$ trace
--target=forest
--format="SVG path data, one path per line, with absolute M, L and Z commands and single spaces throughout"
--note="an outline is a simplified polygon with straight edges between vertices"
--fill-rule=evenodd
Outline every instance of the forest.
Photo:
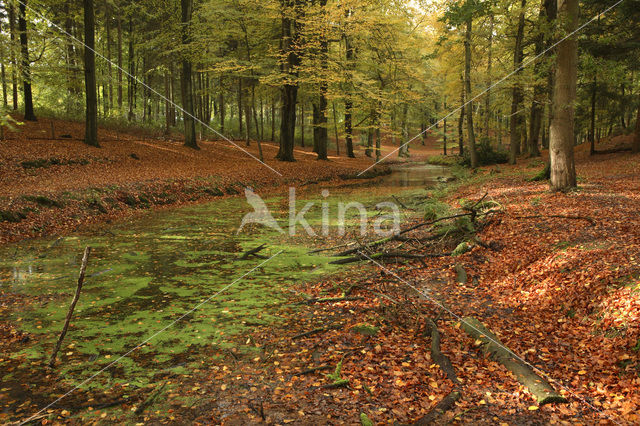
M 8 424 L 109 423 L 290 424 L 638 424 L 640 401 L 640 0 L 0 0 L 0 408 L 0 422 Z

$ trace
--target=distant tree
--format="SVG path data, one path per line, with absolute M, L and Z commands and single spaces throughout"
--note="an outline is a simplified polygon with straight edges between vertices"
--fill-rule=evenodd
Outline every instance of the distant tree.
M 565 191 L 576 186 L 576 177 L 574 157 L 574 102 L 576 98 L 577 76 L 577 62 L 578 44 L 576 34 L 560 42 L 557 49 L 552 119 L 550 133 L 550 142 L 551 186 L 552 190 Z M 577 29 L 579 16 L 579 7 L 578 0 L 558 0 L 558 20 L 566 36 Z
M 26 4 L 27 0 L 19 1 L 19 8 L 18 27 L 21 50 L 22 58 L 22 66 L 23 88 L 25 111 L 24 119 L 28 121 L 37 121 L 34 111 L 32 95 L 30 62 L 29 58 L 26 13 Z
M 85 144 L 92 146 L 99 147 L 97 132 L 97 104 L 96 81 L 95 50 L 95 24 L 94 5 L 93 0 L 83 0 L 84 12 L 84 41 L 85 45 L 84 50 L 85 86 L 86 110 L 85 131 Z

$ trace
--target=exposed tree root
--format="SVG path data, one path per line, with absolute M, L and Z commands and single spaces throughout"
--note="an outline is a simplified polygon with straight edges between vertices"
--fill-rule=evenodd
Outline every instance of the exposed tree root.
M 458 385 L 459 382 L 452 364 L 448 357 L 441 352 L 440 343 L 440 334 L 434 321 L 427 318 L 426 323 L 427 329 L 425 334 L 430 334 L 431 340 L 431 345 L 430 349 L 431 353 L 431 357 L 436 364 L 438 364 L 449 380 Z
M 452 408 L 461 396 L 461 393 L 457 390 L 453 390 L 444 398 L 426 415 L 414 423 L 412 424 L 415 426 L 423 426 L 431 424 L 434 422 L 447 411 Z

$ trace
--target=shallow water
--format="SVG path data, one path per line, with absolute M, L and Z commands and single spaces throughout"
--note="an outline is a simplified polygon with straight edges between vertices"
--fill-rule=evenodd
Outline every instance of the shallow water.
M 58 357 L 58 373 L 69 386 L 77 384 L 143 341 L 154 335 L 147 345 L 120 361 L 115 371 L 92 380 L 88 386 L 100 388 L 126 382 L 135 387 L 150 384 L 158 372 L 188 373 L 192 366 L 232 348 L 248 352 L 256 350 L 246 337 L 256 326 L 277 322 L 282 303 L 289 297 L 291 284 L 323 277 L 346 268 L 327 264 L 330 259 L 321 254 L 308 255 L 309 245 L 322 245 L 322 237 L 290 237 L 254 224 L 236 235 L 243 214 L 253 211 L 242 196 L 201 205 L 147 213 L 141 217 L 114 225 L 105 225 L 99 232 L 79 233 L 56 239 L 31 240 L 0 248 L 0 293 L 16 293 L 26 296 L 26 303 L 12 311 L 8 320 L 18 323 L 20 329 L 35 336 L 9 358 L 26 358 L 22 363 L 24 370 L 7 373 L 2 380 L 4 384 L 21 381 L 19 375 L 29 372 L 29 362 L 40 363 L 48 359 L 64 320 L 73 293 L 84 246 L 92 246 L 85 284 L 68 333 Z M 298 192 L 298 211 L 308 202 L 316 203 L 307 215 L 308 223 L 320 234 L 321 202 L 326 202 L 333 215 L 339 202 L 359 201 L 370 207 L 381 201 L 393 201 L 390 195 L 403 196 L 418 193 L 438 182 L 437 178 L 448 173 L 443 167 L 411 164 L 393 167 L 394 172 L 375 183 L 364 181 L 356 186 L 334 189 L 327 198 L 321 196 L 322 185 L 314 185 Z M 288 216 L 287 194 L 269 196 L 265 202 L 283 227 Z M 262 243 L 269 245 L 261 254 L 271 256 L 283 252 L 254 270 L 263 259 L 238 260 L 241 253 Z M 154 334 L 214 295 L 212 299 L 159 335 Z M 356 211 L 347 216 L 348 224 L 356 225 Z M 336 220 L 331 219 L 331 233 L 335 232 Z

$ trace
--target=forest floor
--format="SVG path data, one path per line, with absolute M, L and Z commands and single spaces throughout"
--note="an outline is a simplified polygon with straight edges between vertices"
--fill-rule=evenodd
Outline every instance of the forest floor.
M 185 147 L 177 138 L 103 129 L 99 129 L 100 149 L 83 145 L 84 123 L 43 118 L 36 122 L 26 122 L 14 131 L 6 131 L 5 140 L 0 141 L 0 244 L 27 238 L 61 234 L 91 223 L 107 222 L 146 209 L 207 201 L 216 198 L 241 194 L 244 187 L 249 186 L 263 193 L 276 190 L 283 185 L 302 185 L 322 181 L 337 183 L 351 178 L 372 164 L 372 159 L 365 157 L 360 146 L 355 146 L 357 158 L 352 159 L 330 152 L 329 161 L 319 163 L 311 148 L 295 147 L 296 163 L 286 163 L 275 160 L 278 145 L 268 142 L 261 143 L 266 166 L 253 159 L 239 147 L 258 157 L 258 147 L 254 140 L 248 148 L 243 141 L 237 141 L 237 147 L 226 141 L 201 140 L 199 152 Z M 433 154 L 433 150 L 417 146 L 412 152 L 413 160 Z M 389 153 L 395 147 L 384 145 L 382 155 Z M 377 167 L 369 176 L 384 172 L 384 167 Z
M 457 183 L 428 191 L 426 199 L 402 199 L 407 208 L 423 209 L 425 200 L 446 204 L 453 213 L 467 200 L 492 199 L 501 209 L 483 222 L 476 235 L 483 244 L 472 243 L 467 253 L 407 262 L 363 263 L 347 272 L 315 282 L 298 284 L 284 312 L 283 324 L 257 328 L 239 344 L 254 344 L 259 354 L 230 351 L 224 359 L 213 360 L 181 382 L 158 387 L 163 410 L 141 410 L 138 420 L 155 424 L 212 423 L 237 424 L 360 424 L 364 413 L 374 423 L 413 423 L 424 417 L 455 388 L 461 392 L 460 400 L 434 421 L 438 424 L 635 424 L 640 422 L 640 211 L 640 157 L 625 152 L 590 157 L 585 146 L 577 147 L 578 190 L 567 193 L 550 193 L 547 183 L 529 181 L 543 167 L 540 160 L 523 160 L 517 165 L 487 166 Z M 242 155 L 218 142 L 204 142 L 202 152 L 209 160 L 198 161 L 176 141 L 135 141 L 133 136 L 130 143 L 106 142 L 100 151 L 84 147 L 79 142 L 59 141 L 54 155 L 50 141 L 2 142 L 2 191 L 12 203 L 28 194 L 47 194 L 56 200 L 68 193 L 113 185 L 141 200 L 135 186 L 156 184 L 151 157 L 164 162 L 156 171 L 167 182 L 200 182 L 199 176 L 217 173 Z M 489 327 L 508 348 L 532 364 L 569 402 L 539 406 L 525 388 L 502 366 L 484 356 L 475 340 L 464 333 L 458 319 L 473 315 Z M 290 179 L 320 179 L 370 164 L 370 160 L 335 159 L 320 169 L 312 155 L 299 154 L 302 160 L 292 165 L 268 161 Z M 431 338 L 425 334 L 427 319 L 434 319 L 442 336 L 442 353 L 450 359 L 460 383 L 449 381 L 430 354 Z M 42 152 L 64 158 L 113 158 L 105 163 L 55 165 L 36 168 L 33 176 L 20 170 L 22 158 L 42 158 Z M 206 183 L 217 187 L 250 183 L 271 186 L 268 168 L 261 173 L 239 167 L 238 171 L 226 168 L 223 183 Z M 109 396 L 128 411 L 134 411 L 157 391 L 149 388 L 132 400 L 118 400 L 128 391 L 115 388 Z M 93 400 L 88 420 L 127 422 Z M 444 237 L 439 244 L 411 248 L 411 253 L 446 254 L 456 246 Z M 3 330 L 7 344 L 17 344 L 23 337 L 18 330 Z M 47 230 L 64 231 L 95 219 L 73 218 L 73 226 L 55 228 L 51 218 Z M 463 266 L 469 276 L 466 282 L 456 283 L 455 265 Z M 4 234 L 15 232 L 3 241 L 26 237 L 18 228 L 0 228 Z M 136 210 L 124 208 L 103 213 L 107 219 Z M 346 292 L 351 300 L 312 302 L 306 298 L 342 298 Z M 61 423 L 70 412 L 50 409 Z M 628 142 L 623 136 L 598 149 Z M 174 204 L 207 200 L 206 196 L 178 201 Z M 416 239 L 429 234 L 426 228 L 411 235 Z M 81 423 L 84 414 L 76 412 L 71 422 Z M 54 204 L 41 210 L 61 211 Z M 42 192 L 44 178 L 50 192 Z
M 542 162 L 526 160 L 516 166 L 489 166 L 439 196 L 453 208 L 460 207 L 460 199 L 479 200 L 488 192 L 488 198 L 500 204 L 502 210 L 487 221 L 477 236 L 488 246 L 475 245 L 465 254 L 409 262 L 362 265 L 352 273 L 298 286 L 292 304 L 284 327 L 265 327 L 246 337 L 263 351 L 259 357 L 230 354 L 228 363 L 214 365 L 166 396 L 170 412 L 149 413 L 144 420 L 163 422 L 197 421 L 203 423 L 243 424 L 265 422 L 271 424 L 360 424 L 362 412 L 375 424 L 417 422 L 456 388 L 462 396 L 446 413 L 435 417 L 435 424 L 638 424 L 640 418 L 640 156 L 624 153 L 590 156 L 583 146 L 577 152 L 578 190 L 567 193 L 550 193 L 547 182 L 530 182 Z M 525 388 L 503 366 L 483 356 L 475 340 L 464 333 L 458 318 L 473 315 L 489 327 L 510 350 L 522 357 L 568 399 L 568 403 L 539 406 Z M 448 380 L 430 354 L 431 338 L 425 335 L 425 319 L 434 319 L 442 337 L 442 351 L 450 360 L 461 384 Z M 355 300 L 304 303 L 305 298 L 341 297 L 346 293 Z M 454 265 L 462 265 L 469 275 L 465 283 L 456 283 Z M 185 395 L 190 395 L 198 404 L 183 404 Z M 421 299 L 407 283 L 430 297 Z

